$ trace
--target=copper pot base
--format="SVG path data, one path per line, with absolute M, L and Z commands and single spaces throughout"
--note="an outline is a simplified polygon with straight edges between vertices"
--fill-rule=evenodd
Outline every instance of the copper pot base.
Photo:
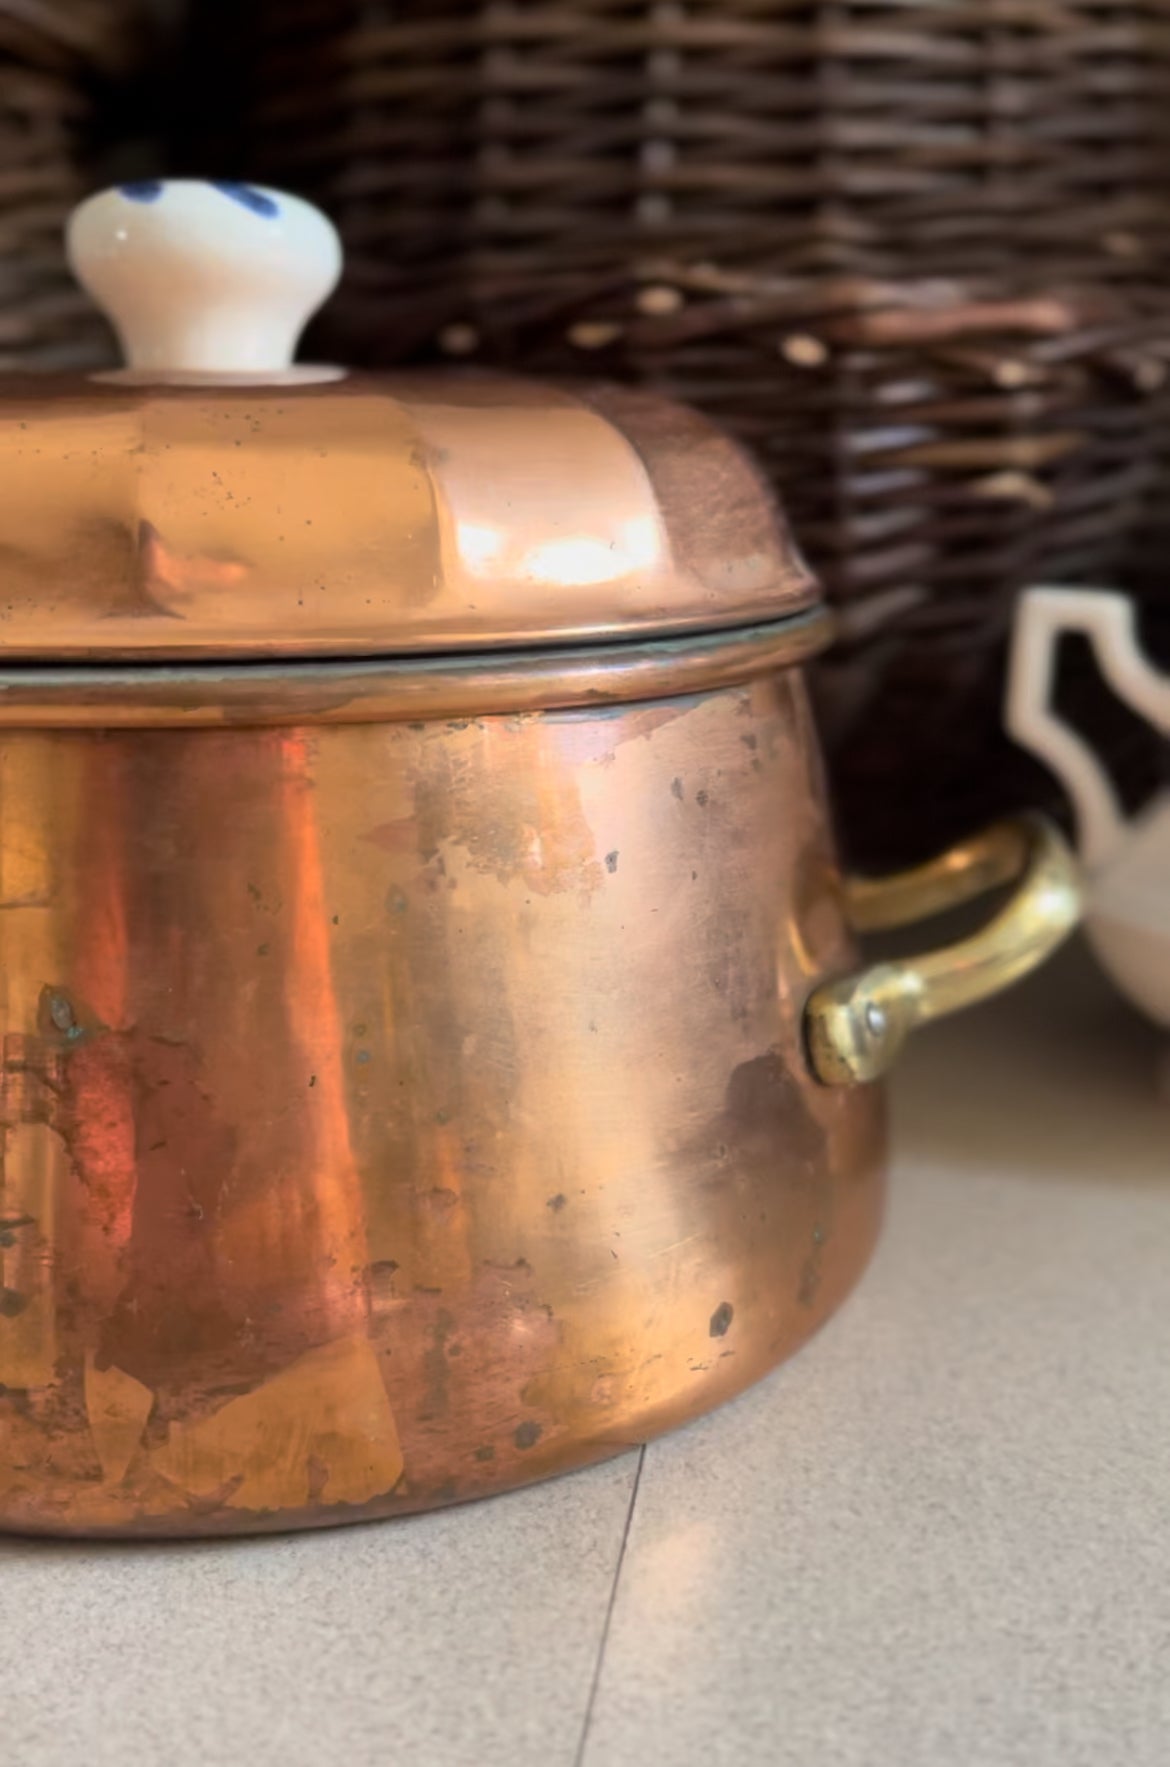
M 324 1506 L 316 1503 L 271 1513 L 245 1512 L 219 1504 L 153 1514 L 143 1511 L 121 1524 L 102 1519 L 104 1505 L 98 1497 L 91 1517 L 73 1485 L 63 1487 L 58 1495 L 45 1489 L 27 1510 L 9 1503 L 0 1524 L 7 1533 L 29 1537 L 122 1540 L 240 1538 L 363 1524 L 475 1502 L 584 1469 L 633 1450 L 728 1403 L 764 1379 L 815 1335 L 844 1301 L 867 1267 L 880 1225 L 884 1187 L 880 1181 L 866 1190 L 871 1216 L 868 1238 L 859 1230 L 850 1243 L 858 1261 L 852 1271 L 841 1268 L 808 1311 L 801 1334 L 779 1348 L 769 1362 L 746 1371 L 729 1357 L 712 1378 L 698 1377 L 699 1392 L 688 1392 L 653 1415 L 630 1419 L 618 1439 L 563 1438 L 537 1443 L 505 1467 L 479 1461 L 465 1486 L 410 1490 L 404 1479 L 393 1492 L 366 1504 Z
M 38 1532 L 111 1535 L 243 1533 L 404 1512 L 500 1491 L 632 1444 L 707 1410 L 760 1377 L 826 1319 L 866 1263 L 878 1224 L 884 1135 L 880 1088 L 819 1085 L 804 1050 L 804 1004 L 817 983 L 857 962 L 825 816 L 814 734 L 799 673 L 790 671 L 688 697 L 514 717 L 259 728 L 0 730 L 0 1023 L 3 1027 L 0 1223 L 0 1525 Z

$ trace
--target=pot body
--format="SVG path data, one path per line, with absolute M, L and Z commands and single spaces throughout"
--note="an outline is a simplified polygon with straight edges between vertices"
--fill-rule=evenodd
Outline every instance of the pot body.
M 0 1523 L 59 1533 L 215 1533 L 358 1519 L 472 1497 L 552 1473 L 642 1440 L 735 1394 L 798 1345 L 837 1305 L 868 1259 L 882 1208 L 883 1115 L 877 1087 L 822 1088 L 806 1066 L 801 1019 L 811 988 L 854 962 L 802 678 L 796 669 L 684 698 L 518 716 L 228 728 L 0 730 L 0 1028 L 3 1038 L 0 1342 Z

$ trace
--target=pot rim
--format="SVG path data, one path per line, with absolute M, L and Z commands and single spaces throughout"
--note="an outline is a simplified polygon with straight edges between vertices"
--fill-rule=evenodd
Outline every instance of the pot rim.
M 689 637 L 486 654 L 264 662 L 49 666 L 35 662 L 0 669 L 0 728 L 193 728 L 402 722 L 533 714 L 559 710 L 602 708 L 732 687 L 799 664 L 823 651 L 833 639 L 835 620 L 829 609 L 819 606 L 781 621 Z

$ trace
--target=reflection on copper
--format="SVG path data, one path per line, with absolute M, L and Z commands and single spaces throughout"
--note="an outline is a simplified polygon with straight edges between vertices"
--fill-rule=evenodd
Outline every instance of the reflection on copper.
M 494 569 L 507 541 L 507 531 L 502 525 L 462 520 L 457 524 L 457 544 L 459 557 L 469 573 L 476 576 L 487 575 Z
M 129 856 L 137 852 L 147 806 L 129 796 L 117 745 L 104 755 L 83 748 L 74 751 L 84 763 L 77 850 L 73 866 L 85 892 L 85 913 L 79 916 L 66 996 L 83 1034 L 68 1051 L 66 1108 L 76 1174 L 89 1190 L 92 1202 L 82 1217 L 86 1241 L 76 1254 L 88 1273 L 87 1290 L 95 1306 L 108 1306 L 125 1276 L 121 1261 L 132 1237 L 138 1169 L 133 1081 L 123 1035 L 130 1027 L 130 916 L 135 912 L 136 873 Z
M 394 1419 L 372 1348 L 361 1334 L 310 1351 L 264 1383 L 225 1404 L 211 1415 L 174 1428 L 153 1457 L 154 1468 L 177 1487 L 206 1500 L 221 1496 L 231 1508 L 254 1513 L 298 1512 L 315 1501 L 354 1506 L 389 1495 L 403 1472 L 403 1456 Z
M 115 1487 L 125 1477 L 141 1445 L 144 1432 L 154 1404 L 154 1394 L 144 1385 L 115 1366 L 99 1367 L 93 1351 L 86 1351 L 84 1370 L 84 1387 L 86 1414 L 104 1481 Z
M 331 962 L 332 921 L 323 878 L 318 820 L 321 805 L 313 775 L 312 738 L 302 730 L 280 736 L 279 796 L 281 836 L 286 858 L 288 891 L 283 911 L 288 937 L 284 1001 L 299 1096 L 289 1101 L 299 1133 L 290 1146 L 298 1163 L 268 1195 L 277 1216 L 268 1224 L 275 1241 L 298 1253 L 304 1277 L 320 1288 L 322 1338 L 340 1338 L 365 1325 L 368 1307 L 364 1274 L 368 1259 L 362 1191 L 350 1138 L 345 1060 L 352 1045 L 338 1007 Z
M 55 1239 L 60 1209 L 59 1195 L 67 1172 L 67 1158 L 59 1136 L 44 1122 L 19 1122 L 0 1129 L 0 1385 L 16 1391 L 46 1389 L 54 1379 L 59 1353 L 57 1297 L 53 1289 L 57 1263 Z
M 645 518 L 633 518 L 619 525 L 614 536 L 608 539 L 585 534 L 547 540 L 532 548 L 523 557 L 520 568 L 526 576 L 564 587 L 580 587 L 592 584 L 604 584 L 632 572 L 651 567 L 660 544 L 653 523 Z
M 160 611 L 166 611 L 171 602 L 183 603 L 192 599 L 202 589 L 209 586 L 224 588 L 241 583 L 249 573 L 246 563 L 234 558 L 182 553 L 170 545 L 150 523 L 142 523 L 138 556 L 143 587 Z

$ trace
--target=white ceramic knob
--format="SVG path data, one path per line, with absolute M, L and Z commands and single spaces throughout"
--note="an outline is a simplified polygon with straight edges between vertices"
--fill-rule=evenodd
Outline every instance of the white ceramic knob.
M 303 326 L 336 285 L 341 269 L 341 245 L 332 224 L 313 205 L 286 193 L 242 183 L 177 180 L 127 184 L 93 195 L 75 210 L 68 224 L 67 247 L 74 274 L 116 327 L 133 378 L 230 380 L 286 378 Z

